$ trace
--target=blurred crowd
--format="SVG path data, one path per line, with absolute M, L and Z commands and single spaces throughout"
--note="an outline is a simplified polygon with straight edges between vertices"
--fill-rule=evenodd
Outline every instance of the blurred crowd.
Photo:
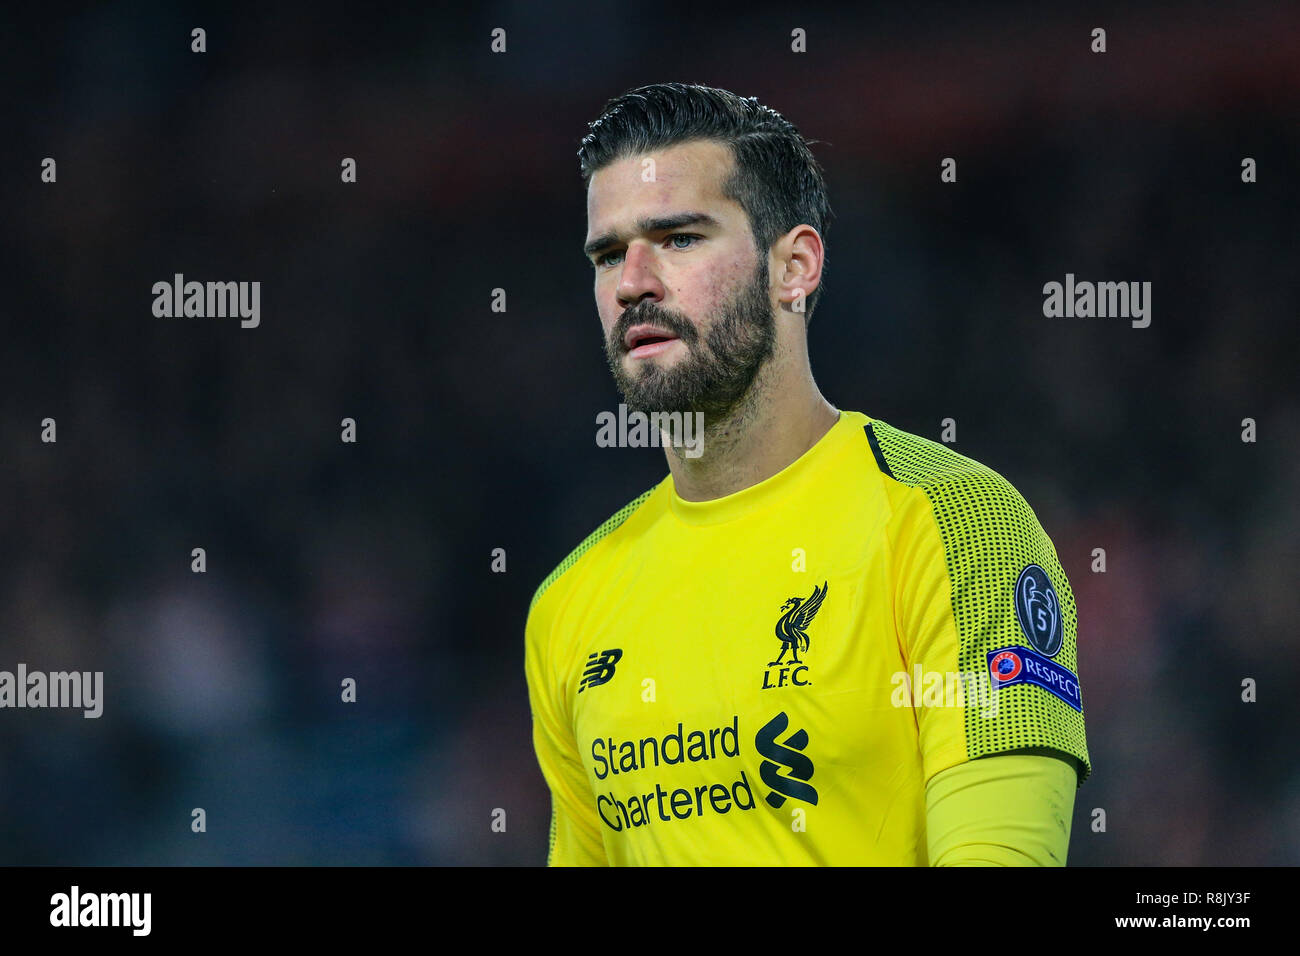
M 550 802 L 534 758 L 522 665 L 524 620 L 535 586 L 589 531 L 667 472 L 660 450 L 597 448 L 595 414 L 616 407 L 581 246 L 586 225 L 576 143 L 607 98 L 639 84 L 676 78 L 729 87 L 783 111 L 815 144 L 832 192 L 826 292 L 809 328 L 814 373 L 829 401 L 937 440 L 943 418 L 957 421 L 956 449 L 1000 471 L 1025 495 L 1055 544 L 1079 605 L 1080 672 L 1094 774 L 1077 795 L 1070 863 L 1089 866 L 1300 863 L 1300 772 L 1295 765 L 1300 457 L 1297 369 L 1297 58 L 1259 52 L 1271 38 L 1299 35 L 1297 19 L 1263 6 L 1229 45 L 1178 16 L 1115 20 L 1147 53 L 1044 55 L 1063 31 L 1087 32 L 1065 15 L 1012 37 L 960 19 L 809 19 L 811 37 L 835 36 L 815 61 L 752 55 L 757 36 L 788 44 L 786 19 L 762 3 L 673 49 L 604 49 L 598 27 L 521 13 L 504 60 L 488 52 L 490 22 L 473 17 L 357 27 L 328 7 L 313 20 L 213 20 L 205 56 L 188 52 L 189 24 L 171 10 L 97 12 L 32 25 L 11 69 L 25 78 L 5 156 L 3 404 L 0 408 L 0 669 L 104 671 L 104 711 L 0 710 L 0 864 L 537 864 L 544 859 Z M 262 322 L 152 316 L 151 284 L 180 272 L 193 279 L 262 282 Z M 1077 278 L 1153 283 L 1152 323 L 1042 316 L 1042 285 Z M 611 34 L 634 40 L 646 24 L 612 9 Z M 939 182 L 941 157 L 957 158 L 958 182 Z M 342 158 L 357 159 L 357 184 L 339 182 Z M 1242 157 L 1257 159 L 1259 182 L 1241 182 Z M 44 156 L 57 159 L 57 184 L 39 181 Z M 357 421 L 357 442 L 340 441 L 342 419 Z M 356 703 L 341 700 L 343 679 L 356 680 Z M 1257 683 L 1258 702 L 1242 702 L 1243 680 Z

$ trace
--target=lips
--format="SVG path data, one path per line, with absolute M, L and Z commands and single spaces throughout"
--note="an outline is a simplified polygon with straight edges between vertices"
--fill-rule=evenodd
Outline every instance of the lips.
M 652 346 L 665 344 L 675 340 L 679 337 L 664 329 L 649 324 L 640 324 L 632 327 L 628 330 L 623 339 L 625 347 L 631 352 L 635 353 L 644 348 Z
M 644 344 L 639 345 L 628 352 L 629 357 L 635 360 L 646 359 L 672 348 L 677 338 L 645 340 Z

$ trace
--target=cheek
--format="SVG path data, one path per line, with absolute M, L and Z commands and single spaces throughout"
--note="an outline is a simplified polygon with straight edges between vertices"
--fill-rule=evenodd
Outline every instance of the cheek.
M 601 326 L 607 333 L 617 320 L 618 308 L 605 284 L 598 279 L 594 284 L 594 297 Z
M 708 271 L 703 275 L 699 295 L 700 305 L 710 310 L 717 309 L 737 296 L 752 279 L 752 271 L 747 263 L 736 261 Z
M 605 337 L 607 338 L 617 319 L 613 315 L 602 308 L 600 311 L 599 318 L 601 329 Z

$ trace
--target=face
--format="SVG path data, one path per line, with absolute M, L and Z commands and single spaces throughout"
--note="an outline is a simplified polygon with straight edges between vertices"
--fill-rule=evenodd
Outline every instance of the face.
M 607 361 L 626 404 L 632 411 L 704 412 L 707 421 L 726 418 L 745 398 L 764 364 L 774 355 L 776 334 L 766 255 L 758 255 L 743 207 L 722 195 L 721 186 L 734 165 L 728 148 L 713 141 L 699 141 L 614 162 L 593 175 L 589 184 L 587 253 L 595 268 L 595 295 L 605 338 Z M 643 182 L 644 160 L 654 159 L 654 182 Z

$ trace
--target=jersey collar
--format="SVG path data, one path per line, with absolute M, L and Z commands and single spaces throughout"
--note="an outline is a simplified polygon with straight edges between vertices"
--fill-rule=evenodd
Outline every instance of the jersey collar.
M 677 494 L 671 473 L 667 478 L 669 506 L 674 515 L 685 524 L 701 526 L 717 524 L 755 513 L 783 500 L 798 496 L 810 487 L 819 472 L 855 434 L 868 419 L 863 414 L 840 410 L 838 419 L 824 435 L 802 455 L 779 472 L 752 486 L 722 497 L 705 501 L 687 501 Z

